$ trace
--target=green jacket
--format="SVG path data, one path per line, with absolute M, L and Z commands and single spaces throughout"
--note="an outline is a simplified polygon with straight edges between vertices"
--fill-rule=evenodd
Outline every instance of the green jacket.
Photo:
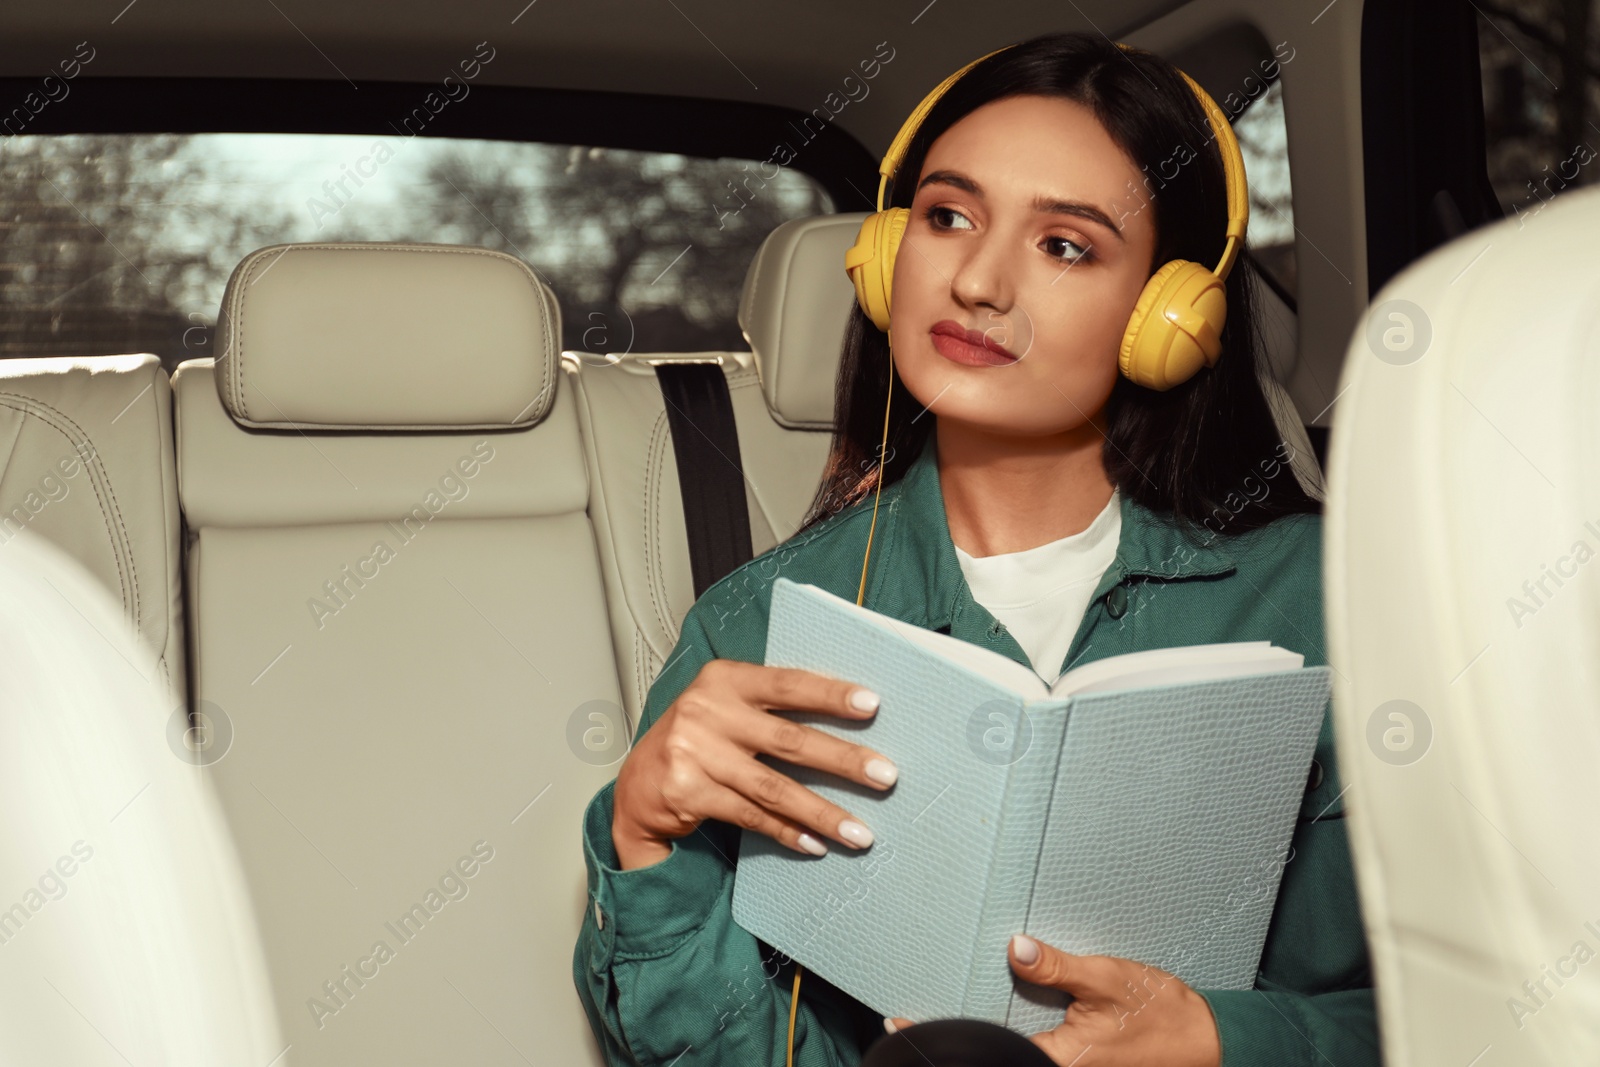
M 609 1064 L 783 1065 L 793 964 L 735 924 L 730 913 L 738 830 L 714 819 L 674 845 L 669 857 L 651 866 L 622 872 L 610 837 L 613 785 L 607 784 L 589 804 L 582 829 L 590 899 L 573 959 L 576 987 Z M 1325 719 L 1254 990 L 1200 990 L 1212 1008 L 1220 1033 L 1223 1067 L 1361 1067 L 1380 1064 L 1369 964 L 1353 878 L 1329 717 Z M 1070 667 L 1115 654 L 1165 646 L 1263 639 L 1304 654 L 1307 667 L 1325 663 L 1321 583 L 1321 518 L 1291 515 L 1253 532 L 1203 539 L 1123 495 L 1118 552 L 1096 589 L 1064 662 Z M 707 590 L 684 618 L 679 642 L 649 691 L 638 734 L 648 729 L 711 658 L 763 662 L 771 584 L 780 574 L 855 601 L 872 509 L 870 497 L 741 566 Z M 1027 656 L 1002 624 L 970 596 L 948 529 L 933 437 L 904 476 L 882 492 L 865 604 L 876 611 L 995 650 L 1031 668 Z M 808 971 L 802 980 L 794 1063 L 808 1067 L 855 1064 L 882 1031 L 881 1017 Z M 1286 462 L 1263 479 L 1294 477 Z

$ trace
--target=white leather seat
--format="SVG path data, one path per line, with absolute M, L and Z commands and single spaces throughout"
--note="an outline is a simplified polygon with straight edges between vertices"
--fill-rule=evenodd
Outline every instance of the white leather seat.
M 188 565 L 196 706 L 233 729 L 232 747 L 211 766 L 255 898 L 292 1065 L 599 1063 L 571 976 L 571 954 L 585 899 L 579 814 L 624 751 L 590 751 L 620 703 L 573 395 L 559 371 L 560 318 L 552 295 L 518 259 L 482 250 L 420 245 L 307 245 L 262 249 L 239 264 L 225 294 L 219 359 L 185 362 L 175 374 L 180 499 L 193 538 Z
M 1600 809 L 1593 783 L 1600 756 L 1600 550 L 1600 279 L 1594 248 L 1600 233 L 1600 188 L 1567 193 L 1526 220 L 1508 219 L 1466 234 L 1407 268 L 1378 293 L 1348 349 L 1332 436 L 1325 564 L 1337 734 L 1356 871 L 1371 946 L 1386 1061 L 1392 1067 L 1480 1064 L 1563 1065 L 1600 1062 L 1600 858 L 1593 846 Z
M 157 667 L 181 699 L 185 686 L 179 523 L 172 439 L 171 394 L 167 375 L 154 355 L 0 360 L 0 550 L 23 530 L 32 531 L 76 559 L 118 599 L 125 616 L 154 655 Z
M 0 1034 L 0 1063 L 76 1067 L 120 1063 L 205 1067 L 273 1062 L 285 1048 L 274 1014 L 264 958 L 240 866 L 210 785 L 184 761 L 184 719 L 147 640 L 129 625 L 125 602 L 63 548 L 25 528 L 0 553 L 0 769 Z

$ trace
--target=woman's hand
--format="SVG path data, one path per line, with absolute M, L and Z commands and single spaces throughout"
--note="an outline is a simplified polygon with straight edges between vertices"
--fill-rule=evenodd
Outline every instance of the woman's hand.
M 1090 1067 L 1220 1067 L 1220 1039 L 1209 1005 L 1197 992 L 1169 972 L 1124 958 L 1072 955 L 1024 935 L 1014 936 L 1008 953 L 1013 972 L 1026 981 L 1066 991 L 1074 997 L 1062 1025 L 1031 1037 L 1056 1063 Z
M 1026 981 L 1066 991 L 1074 997 L 1062 1025 L 1031 1037 L 1057 1064 L 1075 1067 L 1221 1067 L 1220 1038 L 1208 1004 L 1197 992 L 1167 971 L 1118 957 L 1072 955 L 1021 934 L 1014 936 L 1007 951 L 1013 972 Z M 895 1018 L 884 1021 L 889 1033 L 913 1024 L 910 1020 Z
M 755 757 L 763 753 L 797 765 L 827 771 L 878 790 L 890 787 L 898 774 L 893 764 L 876 752 L 770 713 L 768 709 L 819 712 L 859 721 L 876 713 L 878 696 L 858 686 L 807 671 L 718 659 L 707 662 L 692 682 L 633 746 L 618 774 L 614 794 L 612 837 L 623 870 L 650 865 L 670 855 L 670 840 L 690 834 L 708 817 L 761 832 L 798 851 L 820 856 L 828 850 L 823 837 L 861 849 L 871 844 L 872 832 L 850 814 Z

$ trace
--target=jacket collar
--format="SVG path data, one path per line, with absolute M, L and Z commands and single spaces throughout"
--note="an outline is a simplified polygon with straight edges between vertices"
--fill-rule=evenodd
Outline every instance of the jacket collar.
M 931 629 L 948 628 L 959 611 L 974 611 L 975 607 L 951 539 L 939 476 L 936 437 L 931 432 L 922 450 L 902 478 L 884 490 L 884 523 L 870 563 L 868 606 L 882 611 L 897 605 L 896 615 Z M 1222 549 L 1217 538 L 1183 526 L 1169 514 L 1155 512 L 1121 492 L 1121 530 L 1116 555 L 1093 595 L 1098 598 L 1125 577 L 1138 576 L 1163 580 L 1178 580 L 1232 572 L 1236 561 Z

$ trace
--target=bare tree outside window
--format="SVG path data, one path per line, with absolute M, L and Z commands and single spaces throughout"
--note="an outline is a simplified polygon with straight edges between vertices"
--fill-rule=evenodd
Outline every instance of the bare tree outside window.
M 187 355 L 204 355 L 215 308 L 191 318 L 183 294 L 232 269 L 226 250 L 258 243 L 270 228 L 259 204 L 239 205 L 239 210 L 217 210 L 190 197 L 188 188 L 203 175 L 202 165 L 186 152 L 188 139 L 176 136 L 118 137 L 12 137 L 0 142 L 0 325 L 0 356 L 83 355 L 151 351 L 175 361 Z M 169 238 L 181 231 L 204 239 L 177 243 Z
M 1293 296 L 1297 285 L 1292 194 L 1282 82 L 1275 80 L 1234 119 L 1233 128 L 1244 160 L 1251 212 L 1245 241 L 1252 258 L 1284 291 Z
M 435 239 L 482 245 L 519 255 L 539 270 L 561 299 L 568 334 L 565 347 L 577 350 L 701 351 L 745 348 L 735 317 L 745 273 L 761 240 L 783 221 L 832 210 L 826 195 L 809 180 L 785 171 L 766 183 L 751 163 L 599 148 L 541 146 L 513 161 L 496 145 L 462 144 L 437 153 L 424 169 L 425 198 L 412 206 L 409 237 L 431 232 Z
M 187 357 L 210 355 L 211 335 L 224 284 L 234 265 L 255 247 L 287 241 L 412 241 L 469 244 L 507 252 L 528 261 L 555 291 L 563 309 L 563 348 L 599 352 L 736 350 L 746 347 L 734 318 L 745 272 L 761 240 L 781 222 L 834 209 L 821 187 L 799 173 L 740 160 L 517 142 L 321 135 L 207 134 L 12 136 L 0 143 L 0 357 L 155 352 L 169 368 Z
M 1597 182 L 1600 174 L 1600 19 L 1593 0 L 1475 0 L 1483 91 L 1488 172 L 1491 183 L 1507 217 L 1527 218 L 1559 194 Z

